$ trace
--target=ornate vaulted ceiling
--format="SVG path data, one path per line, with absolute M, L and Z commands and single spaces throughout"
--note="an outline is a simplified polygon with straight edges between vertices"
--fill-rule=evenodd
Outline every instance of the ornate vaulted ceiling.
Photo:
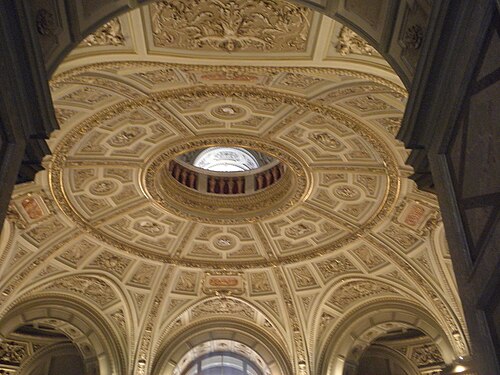
M 35 183 L 18 186 L 12 198 L 10 217 L 2 236 L 2 310 L 13 307 L 13 303 L 42 296 L 74 299 L 100 312 L 115 336 L 123 368 L 174 371 L 176 361 L 164 353 L 172 349 L 179 361 L 190 354 L 175 347 L 178 335 L 212 321 L 234 321 L 262 335 L 259 343 L 277 347 L 259 352 L 273 374 L 296 373 L 305 362 L 310 374 L 334 370 L 338 358 L 335 340 L 352 328 L 355 344 L 347 355 L 357 357 L 366 345 L 389 330 L 413 325 L 431 336 L 445 361 L 467 352 L 467 344 L 437 202 L 432 195 L 418 191 L 408 177 L 411 171 L 404 163 L 407 152 L 395 138 L 408 96 L 394 72 L 371 47 L 350 30 L 307 9 L 281 2 L 207 1 L 171 1 L 153 4 L 119 17 L 88 37 L 65 61 L 51 83 L 54 104 L 61 128 L 49 141 L 52 153 Z M 274 188 L 237 198 L 194 193 L 174 180 L 158 178 L 161 164 L 182 153 L 212 145 L 244 146 L 274 156 L 287 166 L 291 177 Z M 371 327 L 350 328 L 349 320 L 362 319 L 360 311 L 392 305 L 392 320 L 374 316 Z M 240 341 L 251 346 L 244 334 Z M 411 359 L 417 347 L 406 354 Z M 433 364 L 416 361 L 423 367 Z

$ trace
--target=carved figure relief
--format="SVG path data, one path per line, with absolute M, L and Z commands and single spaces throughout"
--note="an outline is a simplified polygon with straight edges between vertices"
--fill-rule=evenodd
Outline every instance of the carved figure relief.
M 245 51 L 301 51 L 305 49 L 310 25 L 311 10 L 287 2 L 265 0 L 251 3 L 241 0 L 199 0 L 193 1 L 167 0 L 161 2 L 153 3 L 150 7 L 152 29 L 155 47 L 215 50 L 220 50 L 228 52 Z
M 244 318 L 254 320 L 254 310 L 249 306 L 244 303 L 231 298 L 221 297 L 218 298 L 209 300 L 200 305 L 195 307 L 192 311 L 192 317 L 195 318 L 206 315 L 216 315 L 220 314 L 231 315 L 239 316 Z
M 84 184 L 94 176 L 95 176 L 95 170 L 86 168 L 84 169 L 75 169 L 72 174 L 73 183 L 74 187 L 76 190 L 80 190 Z
M 369 55 L 378 55 L 377 51 L 363 39 L 353 31 L 347 27 L 343 26 L 340 31 L 338 37 L 338 41 L 335 47 L 338 52 L 342 55 L 354 54 Z
M 344 256 L 339 256 L 339 257 L 323 261 L 316 264 L 324 279 L 327 280 L 340 274 L 350 272 L 357 271 L 357 269 L 351 261 Z
M 250 274 L 250 280 L 251 284 L 252 292 L 257 293 L 267 293 L 272 291 L 272 289 L 267 273 L 263 272 L 258 272 Z
M 196 288 L 197 276 L 197 274 L 193 272 L 187 272 L 183 271 L 178 276 L 175 288 L 176 291 L 185 292 L 194 292 Z
M 427 345 L 423 345 L 412 348 L 411 359 L 420 367 L 431 365 L 440 364 L 444 362 L 441 354 L 438 348 L 435 344 L 429 344 Z
M 206 74 L 202 74 L 198 77 L 202 80 L 215 81 L 231 81 L 248 82 L 252 82 L 257 81 L 259 77 L 254 75 L 250 75 L 244 74 L 240 72 L 228 70 Z
M 134 225 L 134 229 L 140 232 L 149 236 L 155 237 L 160 235 L 164 233 L 165 229 L 164 227 L 157 223 L 149 220 L 138 220 Z
M 88 105 L 93 105 L 98 103 L 106 99 L 111 97 L 112 95 L 106 92 L 90 87 L 84 87 L 64 96 L 60 100 L 64 101 L 80 103 L 84 103 Z
M 132 277 L 131 280 L 134 283 L 142 285 L 147 286 L 149 285 L 154 275 L 156 270 L 155 266 L 143 263 L 137 270 Z
M 373 250 L 364 245 L 362 246 L 357 248 L 352 251 L 359 257 L 359 258 L 367 267 L 370 270 L 379 266 L 385 263 L 385 259 L 380 256 Z
M 117 298 L 111 287 L 105 282 L 99 279 L 93 277 L 73 276 L 54 281 L 46 289 L 61 289 L 70 291 L 92 300 L 102 307 L 106 305 Z
M 396 136 L 401 126 L 401 121 L 402 119 L 398 117 L 385 117 L 376 121 L 383 127 L 391 134 L 395 136 Z
M 373 281 L 352 281 L 338 288 L 329 299 L 329 302 L 344 309 L 348 305 L 360 299 L 384 293 L 395 293 L 395 291 L 392 287 Z
M 334 195 L 338 198 L 342 200 L 348 200 L 350 201 L 358 199 L 361 195 L 360 191 L 356 187 L 344 184 L 342 185 L 336 186 L 333 190 Z
M 14 341 L 0 341 L 0 363 L 8 365 L 17 365 L 21 364 L 28 354 L 27 346 L 26 344 Z
M 125 44 L 125 38 L 122 32 L 120 19 L 116 18 L 106 23 L 93 33 L 88 36 L 82 41 L 81 45 L 86 46 L 121 46 Z
M 53 12 L 48 10 L 49 9 L 41 8 L 36 12 L 36 24 L 38 33 L 43 36 L 53 36 L 56 32 L 60 26 L 57 20 L 57 16 Z
M 343 144 L 339 141 L 332 135 L 330 133 L 324 132 L 315 132 L 310 135 L 310 136 L 313 141 L 319 145 L 327 149 L 330 149 L 335 151 L 339 151 L 344 148 Z
M 246 111 L 242 107 L 229 104 L 225 104 L 216 107 L 211 110 L 211 114 L 215 117 L 219 119 L 225 120 L 229 120 L 233 121 L 239 119 L 245 115 Z
M 383 231 L 383 232 L 389 239 L 407 249 L 414 245 L 419 240 L 409 233 L 408 233 L 399 227 L 395 225 L 390 225 L 390 226 Z
M 102 252 L 92 263 L 92 265 L 95 265 L 105 269 L 111 272 L 118 273 L 116 274 L 121 275 L 124 273 L 131 261 L 128 259 L 117 255 L 107 251 Z
M 302 89 L 306 89 L 322 81 L 320 78 L 312 77 L 307 75 L 301 74 L 291 73 L 287 73 L 284 77 L 280 79 L 279 84 L 283 86 L 294 88 Z
M 308 287 L 317 286 L 317 284 L 314 278 L 314 277 L 310 271 L 307 267 L 308 266 L 300 266 L 302 267 L 297 267 L 292 269 L 292 273 L 295 280 L 295 282 L 298 288 L 304 288 Z
M 55 112 L 56 118 L 59 124 L 61 125 L 68 121 L 73 116 L 79 112 L 76 111 L 62 108 L 58 107 L 59 108 L 55 108 Z
M 237 242 L 237 241 L 233 236 L 227 235 L 222 235 L 217 237 L 213 240 L 213 244 L 217 249 L 222 250 L 230 250 L 234 248 Z
M 61 231 L 64 227 L 63 223 L 58 220 L 59 219 L 53 219 L 42 223 L 27 232 L 26 235 L 35 241 L 35 242 L 40 243 L 48 239 L 52 235 Z
M 126 326 L 125 315 L 122 309 L 120 309 L 110 314 L 111 317 L 115 322 L 118 326 L 123 336 L 126 336 L 127 328 Z
M 71 246 L 59 256 L 61 258 L 75 265 L 76 265 L 84 258 L 93 250 L 97 248 L 97 245 L 91 242 L 84 239 L 77 243 Z
M 324 328 L 329 326 L 330 322 L 334 320 L 334 317 L 331 315 L 325 312 L 323 312 L 320 318 L 320 328 Z
M 345 104 L 350 106 L 361 112 L 372 112 L 386 110 L 390 109 L 394 110 L 394 108 L 384 101 L 372 95 L 367 95 L 365 96 L 359 97 L 345 101 Z
M 288 237 L 295 239 L 302 238 L 314 232 L 314 227 L 312 224 L 304 223 L 300 223 L 286 229 L 284 233 Z
M 177 83 L 181 81 L 177 75 L 174 69 L 164 68 L 166 69 L 160 69 L 152 71 L 142 72 L 136 74 L 136 76 L 146 81 L 150 84 L 173 83 Z
M 364 187 L 369 196 L 374 196 L 377 190 L 377 185 L 378 178 L 377 176 L 369 175 L 359 175 L 357 176 L 356 177 L 356 181 Z
M 85 195 L 80 195 L 79 199 L 82 205 L 88 212 L 92 213 L 92 214 L 110 207 L 108 202 L 104 199 L 96 199 Z
M 117 134 L 111 137 L 108 142 L 111 146 L 118 147 L 122 147 L 127 146 L 131 144 L 138 138 L 144 134 L 144 129 L 135 126 L 133 127 L 129 127 L 121 131 Z
M 423 39 L 424 30 L 420 25 L 416 24 L 408 27 L 404 33 L 402 40 L 406 48 L 417 50 L 419 49 L 422 43 Z
M 91 183 L 89 190 L 92 194 L 100 196 L 102 195 L 106 195 L 116 190 L 118 186 L 117 185 L 116 183 L 110 180 L 102 180 L 94 182 L 92 185 Z

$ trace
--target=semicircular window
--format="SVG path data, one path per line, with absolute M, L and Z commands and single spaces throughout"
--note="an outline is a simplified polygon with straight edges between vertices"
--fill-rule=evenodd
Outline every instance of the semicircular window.
M 255 364 L 254 364 L 246 358 L 240 355 L 233 353 L 213 353 L 200 357 L 190 365 L 188 369 L 182 375 L 262 375 L 262 373 Z

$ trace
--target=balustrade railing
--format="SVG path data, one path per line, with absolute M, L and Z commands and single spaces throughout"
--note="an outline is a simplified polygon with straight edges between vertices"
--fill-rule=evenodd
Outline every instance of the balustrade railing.
M 178 182 L 187 187 L 198 191 L 204 193 L 233 195 L 234 194 L 250 194 L 268 187 L 277 182 L 285 174 L 285 166 L 281 162 L 277 160 L 260 168 L 242 172 L 215 172 L 195 167 L 180 160 L 172 160 L 169 164 L 169 171 L 171 176 Z

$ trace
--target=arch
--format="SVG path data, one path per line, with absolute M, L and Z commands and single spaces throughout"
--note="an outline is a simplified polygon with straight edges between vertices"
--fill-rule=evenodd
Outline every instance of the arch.
M 347 365 L 356 366 L 356 355 L 361 343 L 367 346 L 385 331 L 379 328 L 390 323 L 414 328 L 421 331 L 431 338 L 438 347 L 446 364 L 452 363 L 457 357 L 445 332 L 432 316 L 421 307 L 409 301 L 401 299 L 386 299 L 372 301 L 346 316 L 330 331 L 328 338 L 321 349 L 317 364 L 318 374 L 325 375 L 342 375 Z M 366 335 L 373 330 L 374 335 Z
M 169 330 L 176 321 L 188 316 L 188 314 L 193 312 L 196 308 L 200 307 L 207 303 L 216 302 L 221 300 L 236 304 L 240 306 L 245 306 L 253 310 L 257 315 L 256 320 L 264 319 L 269 321 L 274 326 L 275 330 L 274 340 L 282 347 L 285 345 L 286 340 L 285 338 L 286 332 L 284 332 L 282 324 L 271 314 L 262 309 L 262 307 L 258 306 L 242 296 L 235 297 L 235 296 L 207 296 L 199 300 L 194 301 L 177 313 L 164 321 L 160 327 L 161 333 L 158 342 L 164 342 L 170 338 L 170 332 Z M 247 325 L 251 321 L 246 321 Z
M 13 223 L 9 220 L 4 220 L 3 224 L 0 228 L 0 249 L 5 249 L 0 254 L 0 274 L 3 275 L 7 272 L 3 270 L 8 266 L 6 260 L 13 242 L 14 237 L 16 230 Z
M 51 345 L 38 351 L 22 365 L 18 371 L 19 375 L 38 375 L 42 373 L 50 375 L 54 373 L 48 372 L 53 358 L 61 360 L 64 357 L 74 358 L 67 363 L 63 359 L 63 364 L 71 365 L 71 368 L 67 370 L 75 375 L 80 375 L 84 373 L 84 367 L 85 367 L 80 354 L 72 343 L 61 343 L 59 344 Z M 80 355 L 80 359 L 81 363 L 75 362 L 74 357 Z
M 238 319 L 227 317 L 228 318 L 204 320 L 197 322 L 185 328 L 174 336 L 168 338 L 159 346 L 158 355 L 153 360 L 151 368 L 151 375 L 171 375 L 173 370 L 180 359 L 193 347 L 204 342 L 219 339 L 229 339 L 241 343 L 254 349 L 267 363 L 273 374 L 280 375 L 293 374 L 290 355 L 283 349 L 273 337 L 259 327 L 249 325 L 248 323 Z
M 341 312 L 348 315 L 360 308 L 367 305 L 372 301 L 383 298 L 390 298 L 391 293 L 396 298 L 411 298 L 423 304 L 427 302 L 418 293 L 406 286 L 386 279 L 356 275 L 348 276 L 340 275 L 327 282 L 324 289 L 315 300 L 311 310 L 316 312 L 311 315 L 309 324 L 313 327 L 313 336 L 317 339 L 321 332 L 319 327 L 321 322 L 321 316 L 323 312 L 322 308 L 332 296 L 339 295 L 339 290 L 345 286 L 354 285 L 358 283 L 369 283 L 376 286 L 382 286 L 379 290 L 381 293 L 377 293 L 377 289 L 374 289 L 375 293 L 368 293 L 364 296 L 360 296 L 360 298 L 344 306 Z M 353 291 L 349 291 L 347 295 L 352 296 Z M 324 342 L 323 338 L 319 345 L 321 346 Z M 385 291 L 381 288 L 387 288 Z
M 271 375 L 270 371 L 265 362 L 253 349 L 239 342 L 236 342 L 232 340 L 211 340 L 211 341 L 200 344 L 190 349 L 178 363 L 174 371 L 174 375 L 179 375 L 188 373 L 194 366 L 201 365 L 202 361 L 210 357 L 217 357 L 221 355 L 234 358 L 243 366 L 244 362 L 255 371 L 262 375 Z
M 345 1 L 329 0 L 313 3 L 306 0 L 294 0 L 297 4 L 319 12 L 342 23 L 354 31 L 367 41 L 385 58 L 400 77 L 406 87 L 410 86 L 415 71 L 420 49 L 424 42 L 424 36 L 430 14 L 430 5 L 418 2 L 410 4 L 402 0 L 385 0 L 376 2 L 368 0 Z M 49 25 L 45 28 L 44 19 L 55 18 L 54 14 L 62 13 L 57 9 L 52 9 L 48 6 L 44 7 L 34 7 L 33 13 L 37 15 L 37 25 L 39 37 L 45 46 L 53 44 L 50 48 L 44 48 L 45 54 L 44 59 L 47 72 L 50 77 L 68 53 L 72 50 L 88 35 L 113 18 L 121 14 L 152 2 L 153 0 L 132 1 L 124 0 L 109 2 L 92 3 L 92 10 L 75 0 L 67 1 L 66 12 L 61 15 L 63 19 L 58 28 Z M 70 33 L 68 25 L 73 25 Z M 47 37 L 54 39 L 48 42 Z
M 395 350 L 390 349 L 382 346 L 377 345 L 373 345 L 363 354 L 369 354 L 370 357 L 380 357 L 389 359 L 391 363 L 392 362 L 398 365 L 402 369 L 404 370 L 407 375 L 419 375 L 420 373 L 417 367 L 412 363 L 403 355 Z
M 0 322 L 0 336 L 6 337 L 22 325 L 30 324 L 42 320 L 53 326 L 62 323 L 67 327 L 71 327 L 74 331 L 66 332 L 80 351 L 84 360 L 85 368 L 85 374 L 92 375 L 124 374 L 126 366 L 123 357 L 123 350 L 118 343 L 118 339 L 110 325 L 91 307 L 84 302 L 75 298 L 66 296 L 62 297 L 52 293 L 43 293 L 18 302 L 4 315 Z

